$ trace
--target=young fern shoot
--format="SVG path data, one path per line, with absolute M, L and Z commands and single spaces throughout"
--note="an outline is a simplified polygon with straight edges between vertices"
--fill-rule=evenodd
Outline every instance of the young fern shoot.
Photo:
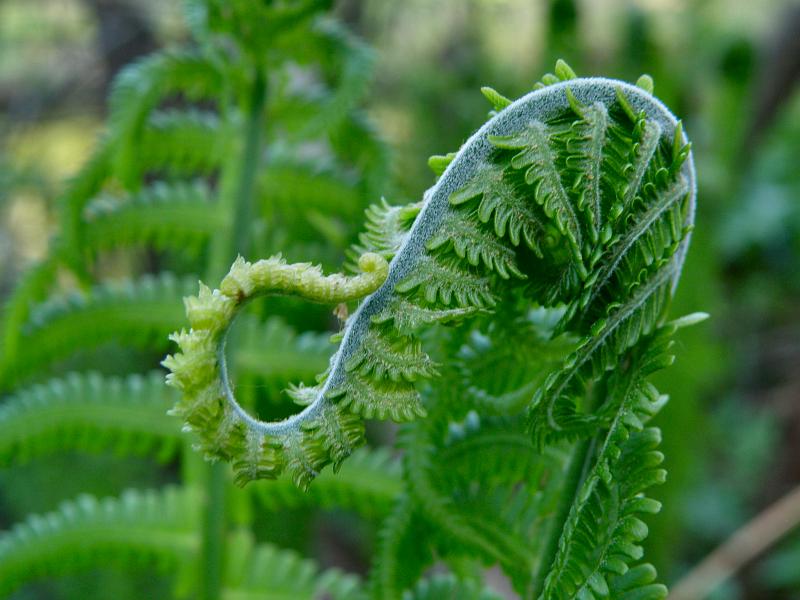
M 287 471 L 302 488 L 328 463 L 338 466 L 363 439 L 363 419 L 375 418 L 409 421 L 427 414 L 430 426 L 408 426 L 407 490 L 398 523 L 419 515 L 491 562 L 500 562 L 524 598 L 664 598 L 666 589 L 654 583 L 652 566 L 638 563 L 646 528 L 638 515 L 658 511 L 658 503 L 644 497 L 645 489 L 663 479 L 658 431 L 645 423 L 666 401 L 647 380 L 648 374 L 671 363 L 670 336 L 676 327 L 694 319 L 667 323 L 667 309 L 681 273 L 694 220 L 695 176 L 689 142 L 678 120 L 652 94 L 652 80 L 643 76 L 636 85 L 602 78 L 579 78 L 560 60 L 553 75 L 546 76 L 534 91 L 513 102 L 487 87 L 483 91 L 494 107 L 491 118 L 453 154 L 430 159 L 438 178 L 419 203 L 394 208 L 385 203 L 369 210 L 367 230 L 354 250 L 363 273 L 352 279 L 322 277 L 307 265 L 285 265 L 276 257 L 251 266 L 239 261 L 217 291 L 205 289 L 186 302 L 192 330 L 174 335 L 181 351 L 165 360 L 170 382 L 184 392 L 174 411 L 198 434 L 206 454 L 232 461 L 239 483 Z M 225 370 L 224 333 L 237 307 L 256 292 L 295 293 L 314 301 L 364 300 L 346 322 L 328 370 L 314 387 L 293 387 L 289 393 L 305 409 L 282 422 L 262 423 L 244 413 L 234 398 Z M 435 433 L 440 423 L 454 424 L 465 418 L 497 429 L 499 416 L 509 431 L 526 430 L 531 458 L 519 475 L 533 497 L 556 497 L 534 528 L 535 544 L 502 550 L 508 540 L 462 515 L 432 474 L 435 453 L 448 452 L 453 439 Z M 541 345 L 549 360 L 522 366 L 520 387 L 503 395 L 473 392 L 498 388 L 494 381 L 507 375 L 471 372 L 462 354 L 446 354 L 464 340 L 526 320 L 533 309 L 544 311 L 552 322 Z M 394 538 L 387 534 L 373 583 L 376 597 L 395 597 L 409 584 L 390 575 Z M 545 465 L 561 473 L 546 484 L 523 478 Z M 424 338 L 427 352 L 446 349 L 438 364 L 422 349 Z M 501 339 L 486 352 L 508 352 Z M 436 323 L 456 324 L 452 328 L 429 330 Z M 458 391 L 457 378 L 469 385 Z

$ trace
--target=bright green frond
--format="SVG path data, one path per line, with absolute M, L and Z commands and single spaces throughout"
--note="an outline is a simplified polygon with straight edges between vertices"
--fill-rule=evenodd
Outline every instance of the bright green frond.
M 193 176 L 209 174 L 217 170 L 230 149 L 229 135 L 219 117 L 215 113 L 196 110 L 164 110 L 153 113 L 150 117 L 137 144 L 136 164 L 142 172 L 153 172 L 173 176 Z
M 157 248 L 184 252 L 190 249 L 195 256 L 209 238 L 224 225 L 217 206 L 213 202 L 211 191 L 205 183 L 198 181 L 189 184 L 157 182 L 133 195 L 125 197 L 101 196 L 86 207 L 85 220 L 84 247 L 95 251 L 130 245 L 152 245 Z
M 61 297 L 54 297 L 33 309 L 20 340 L 17 353 L 4 361 L 1 372 L 5 381 L 22 380 L 45 369 L 52 363 L 69 357 L 78 349 L 90 349 L 104 343 L 115 342 L 134 347 L 148 347 L 183 321 L 181 299 L 195 287 L 191 279 L 179 280 L 167 273 L 156 278 L 147 275 L 139 280 L 102 284 L 84 293 L 75 292 Z
M 171 95 L 181 95 L 190 100 L 197 100 L 214 97 L 222 87 L 223 74 L 213 60 L 194 50 L 171 50 L 151 55 L 128 66 L 116 77 L 110 97 L 110 122 L 114 143 L 113 170 L 127 187 L 137 187 L 140 176 L 139 144 L 149 116 L 154 109 Z
M 306 492 L 299 490 L 289 478 L 283 477 L 271 482 L 264 482 L 252 487 L 253 492 L 265 509 L 276 512 L 287 508 L 302 507 L 330 509 L 347 509 L 369 518 L 384 517 L 389 513 L 393 503 L 402 490 L 400 463 L 392 459 L 387 450 L 380 448 L 372 450 L 360 448 L 345 462 L 337 473 L 326 471 L 320 474 Z
M 358 578 L 335 569 L 321 571 L 313 561 L 303 558 L 293 551 L 280 549 L 270 544 L 256 544 L 248 531 L 240 530 L 233 535 L 229 543 L 230 549 L 224 585 L 221 596 L 223 600 L 316 600 L 324 597 L 333 600 L 363 600 L 365 596 Z
M 73 373 L 62 379 L 58 379 L 17 392 L 0 405 L 0 463 L 8 465 L 59 452 L 76 450 L 93 452 L 110 450 L 118 454 L 153 454 L 165 460 L 176 452 L 181 432 L 175 422 L 167 417 L 166 412 L 175 400 L 175 391 L 165 386 L 162 373 L 155 372 L 145 376 L 133 375 L 123 378 L 104 377 L 96 373 L 83 374 Z
M 436 575 L 430 578 L 421 580 L 414 589 L 406 592 L 403 596 L 403 600 L 502 600 L 503 596 L 498 593 L 483 586 L 478 581 L 463 581 L 450 574 Z
M 100 565 L 124 567 L 145 563 L 166 570 L 187 569 L 196 557 L 200 547 L 199 524 L 201 500 L 196 490 L 169 487 L 161 491 L 127 491 L 119 498 L 98 499 L 87 495 L 61 505 L 57 511 L 43 515 L 35 515 L 0 535 L 0 593 L 7 593 L 34 579 L 70 573 Z

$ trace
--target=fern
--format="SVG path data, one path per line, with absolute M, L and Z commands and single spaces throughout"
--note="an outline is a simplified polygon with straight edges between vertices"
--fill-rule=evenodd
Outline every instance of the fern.
M 385 517 L 390 511 L 393 501 L 402 490 L 401 471 L 399 462 L 392 459 L 384 449 L 370 450 L 363 448 L 355 451 L 349 460 L 345 462 L 338 473 L 322 472 L 307 492 L 300 491 L 289 478 L 284 477 L 263 486 L 254 487 L 253 491 L 264 509 L 274 512 L 297 507 L 318 507 L 326 509 L 342 508 L 351 510 L 363 516 L 371 518 Z
M 216 291 L 204 287 L 186 306 L 192 331 L 174 336 L 182 351 L 166 359 L 170 382 L 185 393 L 174 410 L 202 435 L 205 453 L 232 460 L 240 483 L 252 478 L 277 477 L 284 468 L 303 489 L 327 462 L 338 467 L 360 442 L 360 419 L 410 420 L 427 414 L 431 424 L 408 425 L 405 444 L 408 501 L 400 502 L 388 522 L 372 590 L 377 597 L 398 597 L 422 572 L 419 562 L 410 576 L 400 574 L 400 562 L 407 559 L 405 531 L 419 518 L 431 546 L 445 556 L 471 553 L 471 560 L 501 564 L 521 595 L 542 598 L 608 598 L 616 591 L 664 598 L 666 589 L 653 583 L 639 544 L 647 532 L 640 515 L 657 511 L 659 505 L 641 494 L 662 479 L 657 431 L 644 425 L 664 402 L 645 377 L 672 361 L 667 351 L 674 325 L 665 324 L 667 307 L 679 277 L 693 222 L 695 191 L 690 148 L 678 121 L 651 94 L 651 80 L 642 79 L 639 87 L 605 79 L 580 79 L 561 61 L 537 90 L 512 103 L 493 90 L 483 91 L 495 108 L 492 118 L 453 155 L 431 159 L 438 179 L 419 205 L 394 208 L 386 204 L 369 210 L 367 230 L 351 254 L 372 269 L 379 256 L 392 262 L 369 286 L 334 277 L 322 278 L 305 264 L 285 265 L 276 257 L 251 265 L 238 261 Z M 357 311 L 346 323 L 339 348 L 317 386 L 295 388 L 291 395 L 306 408 L 284 421 L 264 422 L 247 415 L 236 401 L 225 368 L 225 332 L 240 302 L 264 291 L 301 294 L 312 300 L 364 297 Z M 459 478 L 456 457 L 447 458 L 448 472 L 438 473 L 435 466 L 449 456 L 440 431 L 460 415 L 469 418 L 470 403 L 481 410 L 515 414 L 483 452 L 502 452 Z M 459 345 L 483 328 L 492 323 L 484 355 L 500 352 L 509 375 L 519 359 L 521 375 L 496 386 L 493 376 L 474 372 L 473 350 L 441 371 L 423 348 L 451 362 Z M 530 306 L 541 306 L 552 337 L 534 336 L 502 355 L 511 334 L 499 324 L 530 327 Z M 537 380 L 523 357 L 529 344 L 531 355 L 548 370 Z M 453 333 L 438 336 L 428 326 L 446 320 L 460 325 Z M 467 398 L 454 392 L 453 383 L 470 391 Z M 527 447 L 508 435 L 522 431 Z
M 0 380 L 7 383 L 21 381 L 44 369 L 54 362 L 66 358 L 80 348 L 88 349 L 104 343 L 123 339 L 131 347 L 147 347 L 156 342 L 182 319 L 179 305 L 180 299 L 191 287 L 191 280 L 180 281 L 168 273 L 155 278 L 146 276 L 138 280 L 101 284 L 85 293 L 76 292 L 54 297 L 35 307 L 22 330 L 25 341 L 16 353 L 3 363 Z
M 312 561 L 303 559 L 292 551 L 280 550 L 270 545 L 255 545 L 251 537 L 245 532 L 239 532 L 232 541 L 233 559 L 228 566 L 226 577 L 226 585 L 222 592 L 222 598 L 226 600 L 245 600 L 261 598 L 282 598 L 313 599 L 323 597 L 335 600 L 357 600 L 364 597 L 357 577 L 332 569 L 320 573 Z
M 160 374 L 152 373 L 146 376 L 133 375 L 124 379 L 104 377 L 96 373 L 79 374 L 72 373 L 62 380 L 55 380 L 20 391 L 0 405 L 0 460 L 5 464 L 20 462 L 69 449 L 92 451 L 114 450 L 118 454 L 153 454 L 164 460 L 174 455 L 178 447 L 180 429 L 160 418 L 174 401 L 173 394 L 164 388 Z
M 197 255 L 209 238 L 223 223 L 212 201 L 211 192 L 203 182 L 198 181 L 190 185 L 158 183 L 126 198 L 102 197 L 93 201 L 85 208 L 85 246 L 97 252 L 128 245 L 152 246 L 161 250 L 170 249 L 177 252 L 189 250 L 193 255 Z
M 666 318 L 694 225 L 695 177 L 690 146 L 677 119 L 652 95 L 652 80 L 643 76 L 636 86 L 601 78 L 580 78 L 562 61 L 528 94 L 515 101 L 485 87 L 491 117 L 458 151 L 429 159 L 437 180 L 418 203 L 363 205 L 386 187 L 387 153 L 357 105 L 370 79 L 370 51 L 334 21 L 320 16 L 326 1 L 191 0 L 185 4 L 194 43 L 157 53 L 126 68 L 113 85 L 108 126 L 92 157 L 61 196 L 59 232 L 45 261 L 21 280 L 2 316 L 0 458 L 6 466 L 66 450 L 148 455 L 179 463 L 183 485 L 158 492 L 126 492 L 118 499 L 80 498 L 45 516 L 33 516 L 0 536 L 0 589 L 4 594 L 33 579 L 105 564 L 153 563 L 176 573 L 175 595 L 208 598 L 495 598 L 481 581 L 484 568 L 498 565 L 523 598 L 664 598 L 666 591 L 643 556 L 644 516 L 660 509 L 649 489 L 663 480 L 658 431 L 648 423 L 665 401 L 647 378 L 669 364 L 672 333 L 699 317 L 670 322 Z M 381 521 L 367 586 L 354 576 L 326 569 L 253 534 L 252 502 L 276 520 L 288 509 L 349 509 L 361 518 Z M 361 302 L 327 346 L 328 311 L 277 302 L 247 307 L 256 297 L 285 295 L 328 306 Z M 127 373 L 148 372 L 167 347 L 169 330 L 179 349 L 163 360 L 172 389 L 158 384 L 159 375 L 101 375 L 103 352 L 125 353 Z M 369 419 L 401 421 L 397 460 L 385 449 L 363 450 Z M 110 280 L 115 257 L 145 250 L 148 261 L 123 280 Z M 345 253 L 349 276 L 293 260 L 312 258 L 329 269 Z M 191 449 L 233 466 L 199 467 Z M 226 490 L 230 478 L 240 485 L 258 479 L 251 493 Z M 352 224 L 366 207 L 364 231 L 356 237 Z
M 193 557 L 200 549 L 200 539 L 196 532 L 199 518 L 199 496 L 196 491 L 167 488 L 160 492 L 125 491 L 119 499 L 98 500 L 90 496 L 83 496 L 72 502 L 65 502 L 57 511 L 41 516 L 33 516 L 0 537 L 0 593 L 6 593 L 30 579 L 80 570 L 98 564 L 115 564 L 123 567 L 132 565 L 131 557 L 156 564 L 162 569 L 191 566 Z M 183 578 L 192 578 L 188 572 Z

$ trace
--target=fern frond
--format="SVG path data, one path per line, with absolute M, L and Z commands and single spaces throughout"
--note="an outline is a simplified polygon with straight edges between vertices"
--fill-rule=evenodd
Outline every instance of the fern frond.
M 644 424 L 666 401 L 643 377 L 671 362 L 671 356 L 667 355 L 670 345 L 668 328 L 655 335 L 639 356 L 634 357 L 627 373 L 616 373 L 610 384 L 609 404 L 616 406 L 615 413 L 590 472 L 584 480 L 564 526 L 557 553 L 546 580 L 540 599 L 607 598 L 615 575 L 625 575 L 631 564 L 640 561 L 644 552 L 639 544 L 647 536 L 647 527 L 641 520 L 641 515 L 659 512 L 661 504 L 644 496 L 643 492 L 652 485 L 663 482 L 666 472 L 658 467 L 664 458 L 656 449 L 660 441 L 660 432 L 654 428 L 645 428 Z M 648 597 L 666 598 L 666 587 L 652 585 L 646 580 Z
M 533 121 L 520 133 L 509 136 L 496 136 L 489 139 L 498 148 L 518 151 L 511 160 L 511 165 L 514 169 L 525 170 L 525 182 L 534 186 L 534 198 L 543 208 L 546 215 L 553 219 L 560 233 L 565 235 L 571 247 L 576 261 L 582 262 L 583 229 L 574 206 L 565 189 L 556 164 L 556 156 L 551 147 L 551 139 L 546 126 L 541 122 Z
M 469 306 L 454 308 L 443 308 L 423 306 L 402 297 L 392 299 L 388 307 L 371 318 L 374 323 L 381 324 L 392 321 L 397 329 L 401 331 L 412 331 L 417 330 L 424 326 L 436 323 L 454 323 L 483 311 L 475 306 Z
M 225 600 L 256 600 L 266 598 L 285 598 L 315 600 L 319 598 L 329 598 L 333 600 L 359 600 L 365 598 L 358 578 L 335 569 L 321 570 L 312 560 L 304 559 L 293 551 L 281 549 L 269 544 L 255 544 L 251 535 L 246 530 L 239 530 L 232 536 L 227 567 L 221 597 Z
M 396 291 L 424 304 L 436 306 L 483 309 L 493 306 L 497 302 L 492 292 L 491 280 L 479 271 L 452 258 L 446 254 L 423 256 L 417 264 L 415 270 L 395 286 Z
M 338 215 L 346 219 L 354 219 L 362 208 L 363 204 L 355 179 L 336 173 L 329 169 L 322 169 L 315 165 L 286 159 L 281 159 L 273 162 L 264 168 L 257 181 L 257 191 L 265 218 L 299 219 L 309 211 L 318 211 L 322 214 L 331 215 Z
M 573 336 L 563 335 L 553 339 L 553 329 L 562 311 L 556 309 L 536 309 L 521 315 L 504 313 L 501 318 L 494 318 L 484 327 L 473 330 L 458 350 L 452 364 L 457 372 L 460 386 L 472 407 L 483 415 L 503 415 L 516 414 L 528 404 L 535 391 L 540 388 L 547 374 L 558 368 L 575 344 Z M 503 377 L 497 377 L 496 373 L 503 373 Z
M 496 236 L 501 238 L 507 235 L 513 245 L 517 247 L 522 239 L 539 257 L 543 256 L 541 245 L 547 236 L 546 217 L 539 215 L 532 205 L 515 192 L 515 186 L 504 178 L 503 170 L 488 164 L 483 164 L 478 169 L 474 177 L 463 187 L 450 195 L 449 200 L 452 205 L 459 206 L 477 197 L 481 198 L 476 210 L 479 219 L 484 223 L 492 222 Z
M 348 278 L 337 274 L 324 277 L 320 268 L 305 264 L 286 264 L 279 256 L 251 264 L 239 258 L 220 285 L 220 289 L 212 291 L 202 284 L 198 296 L 186 298 L 187 312 L 192 329 L 171 335 L 182 351 L 167 357 L 162 363 L 171 371 L 166 381 L 184 392 L 172 412 L 183 418 L 200 436 L 201 446 L 208 456 L 232 459 L 239 484 L 261 477 L 276 477 L 285 467 L 299 486 L 306 487 L 324 465 L 332 461 L 335 466 L 363 440 L 363 423 L 330 401 L 312 403 L 301 413 L 289 419 L 303 423 L 301 428 L 292 430 L 283 423 L 265 423 L 246 415 L 232 396 L 224 356 L 225 339 L 231 321 L 242 304 L 256 296 L 276 293 L 293 294 L 312 301 L 336 303 L 360 297 L 379 287 L 385 279 L 388 269 L 385 259 L 376 254 L 364 254 L 359 262 L 363 274 Z
M 83 220 L 83 212 L 86 206 L 101 190 L 111 171 L 112 154 L 108 138 L 103 138 L 88 161 L 72 179 L 65 194 L 59 200 L 60 215 L 61 253 L 65 258 L 67 263 L 77 273 L 82 274 L 84 270 L 83 265 L 84 253 L 82 248 Z
M 123 567 L 146 562 L 162 569 L 186 569 L 198 555 L 200 543 L 198 532 L 201 501 L 196 490 L 169 487 L 157 492 L 126 491 L 120 498 L 97 499 L 87 495 L 61 505 L 58 510 L 41 516 L 35 515 L 0 535 L 0 593 L 6 594 L 33 579 L 73 572 L 98 565 L 115 565 Z
M 426 414 L 420 400 L 418 392 L 412 383 L 405 380 L 380 379 L 375 380 L 367 376 L 357 374 L 348 378 L 347 383 L 342 387 L 332 389 L 329 393 L 330 398 L 339 402 L 342 406 L 366 419 L 375 418 L 384 420 L 389 418 L 397 422 L 409 421 Z
M 336 474 L 327 471 L 320 474 L 311 487 L 305 492 L 299 490 L 289 478 L 285 477 L 253 487 L 253 492 L 266 510 L 275 511 L 298 507 L 317 507 L 325 509 L 347 509 L 369 518 L 382 517 L 389 513 L 393 503 L 402 490 L 399 462 L 391 458 L 388 451 L 382 448 L 372 449 L 360 448 L 355 451 Z
M 371 252 L 379 254 L 389 261 L 393 258 L 402 245 L 414 220 L 420 209 L 420 203 L 397 206 L 389 205 L 383 198 L 380 205 L 372 205 L 365 211 L 366 221 L 364 227 L 365 231 L 359 235 L 359 243 L 354 246 L 349 254 L 350 259 L 355 259 L 365 253 Z
M 528 408 L 530 434 L 537 447 L 594 436 L 613 422 L 613 411 L 592 404 L 592 394 L 601 395 L 610 371 L 665 321 L 666 309 L 682 268 L 694 214 L 694 173 L 687 141 L 675 118 L 645 90 L 614 80 L 576 78 L 568 65 L 559 63 L 547 86 L 503 107 L 450 158 L 434 161 L 442 174 L 425 196 L 412 224 L 400 216 L 403 209 L 377 208 L 368 213 L 370 224 L 359 245 L 391 260 L 385 282 L 369 293 L 345 325 L 340 345 L 318 385 L 293 389 L 293 397 L 307 408 L 298 415 L 277 423 L 258 423 L 256 436 L 231 393 L 220 401 L 221 387 L 214 379 L 216 324 L 207 336 L 195 332 L 179 336 L 183 358 L 171 365 L 191 397 L 183 416 L 205 414 L 192 425 L 210 438 L 211 454 L 254 465 L 248 473 L 272 476 L 285 460 L 299 483 L 306 484 L 329 459 L 336 463 L 350 451 L 364 417 L 408 419 L 424 412 L 414 380 L 438 380 L 415 336 L 434 337 L 412 330 L 443 321 L 458 322 L 495 310 L 499 321 L 523 306 L 567 307 L 555 334 L 566 333 L 563 344 L 553 343 L 560 356 L 573 349 L 548 375 Z M 450 524 L 446 497 L 411 478 L 415 498 L 432 494 L 426 509 L 458 538 L 511 568 L 509 544 L 461 518 Z M 219 292 L 202 291 L 203 317 L 227 322 L 235 302 L 247 298 L 255 287 L 253 281 L 237 282 L 238 262 Z M 410 450 L 411 472 L 424 472 L 435 442 Z M 206 408 L 198 413 L 187 407 L 195 400 Z M 229 446 L 214 446 L 214 440 L 235 439 Z M 299 289 L 290 276 L 285 291 Z M 196 329 L 195 309 L 189 305 L 190 320 Z M 522 563 L 533 558 L 517 556 Z
M 217 207 L 213 202 L 211 192 L 206 184 L 199 181 L 190 184 L 157 182 L 131 196 L 120 198 L 102 196 L 88 205 L 85 211 L 85 224 L 84 247 L 95 251 L 133 244 L 142 245 L 151 244 L 160 249 L 168 248 L 178 250 L 194 249 L 196 254 L 204 242 L 224 224 Z
M 661 320 L 669 299 L 670 287 L 674 276 L 675 262 L 669 262 L 636 285 L 626 300 L 610 306 L 607 316 L 593 325 L 591 334 L 583 339 L 576 350 L 567 357 L 561 369 L 550 374 L 542 387 L 537 390 L 529 411 L 529 423 L 533 438 L 538 448 L 561 438 L 573 439 L 590 435 L 597 427 L 607 425 L 601 414 L 582 412 L 578 404 L 584 394 L 586 383 L 616 365 L 619 357 L 642 337 L 652 332 Z
M 499 537 L 485 534 L 481 527 L 455 508 L 453 498 L 439 488 L 436 482 L 436 470 L 433 464 L 434 448 L 429 438 L 429 433 L 424 431 L 422 426 L 416 425 L 405 430 L 403 445 L 406 450 L 406 471 L 408 479 L 409 495 L 421 509 L 421 514 L 435 526 L 450 547 L 455 543 L 467 548 L 483 557 L 489 562 L 497 562 L 505 566 L 512 565 L 529 565 L 533 559 L 526 547 L 508 543 L 508 538 L 503 535 Z
M 420 378 L 430 378 L 437 374 L 435 363 L 423 352 L 419 341 L 409 336 L 398 338 L 390 328 L 383 329 L 373 328 L 367 335 L 362 345 L 355 354 L 349 358 L 346 367 L 348 372 L 355 373 L 381 380 L 387 378 L 396 382 L 403 380 L 412 382 Z
M 2 364 L 2 381 L 20 381 L 40 371 L 52 362 L 68 357 L 77 348 L 88 349 L 114 340 L 135 347 L 144 347 L 161 338 L 183 320 L 179 300 L 193 288 L 192 280 L 179 280 L 168 273 L 157 277 L 145 276 L 138 280 L 101 284 L 84 294 L 76 292 L 60 297 L 54 297 L 34 308 L 26 325 L 16 354 Z
M 230 134 L 224 129 L 224 125 L 215 113 L 192 109 L 190 110 L 168 110 L 156 111 L 150 116 L 137 144 L 136 164 L 141 172 L 156 172 L 171 176 L 189 175 L 194 176 L 213 173 L 220 165 L 230 149 L 229 142 Z
M 573 110 L 580 119 L 571 125 L 569 133 L 563 137 L 567 156 L 565 161 L 567 168 L 567 177 L 572 179 L 571 189 L 578 192 L 577 206 L 584 211 L 591 225 L 589 229 L 593 244 L 597 242 L 598 233 L 604 226 L 604 218 L 607 208 L 604 204 L 602 185 L 604 149 L 609 121 L 608 110 L 604 104 L 597 102 L 590 106 L 582 106 L 569 91 L 568 96 Z
M 391 513 L 384 521 L 379 536 L 379 544 L 373 560 L 373 567 L 370 574 L 370 596 L 375 600 L 400 600 L 405 590 L 411 588 L 433 557 L 431 545 L 426 542 L 427 528 L 420 518 L 415 514 L 412 501 L 405 495 L 401 495 L 396 501 Z
M 1 332 L 3 344 L 0 350 L 0 365 L 13 361 L 18 351 L 22 336 L 24 325 L 29 318 L 32 305 L 42 301 L 50 290 L 57 265 L 55 260 L 46 260 L 31 268 L 23 274 L 3 307 Z M 5 386 L 4 378 L 0 377 L 0 390 Z
M 191 101 L 212 97 L 222 88 L 223 74 L 213 60 L 194 50 L 168 50 L 154 54 L 129 65 L 115 78 L 109 100 L 110 106 L 110 124 L 114 141 L 114 151 L 113 170 L 128 189 L 136 189 L 141 176 L 138 144 L 151 112 L 168 96 L 180 93 Z
M 441 599 L 462 600 L 502 600 L 503 596 L 481 585 L 475 581 L 461 581 L 451 574 L 435 575 L 431 578 L 420 581 L 414 589 L 407 592 L 403 595 L 403 600 L 437 600 Z
M 152 454 L 163 460 L 173 455 L 178 448 L 181 432 L 172 420 L 167 418 L 166 412 L 175 399 L 175 392 L 164 385 L 162 374 L 156 372 L 146 376 L 132 375 L 124 379 L 104 377 L 96 373 L 83 374 L 73 373 L 62 379 L 55 380 L 20 391 L 0 404 L 0 463 L 7 465 L 66 450 L 90 451 L 111 450 L 119 454 Z
M 513 276 L 522 279 L 526 278 L 517 265 L 515 251 L 502 243 L 491 231 L 484 229 L 479 221 L 468 218 L 449 212 L 445 217 L 441 230 L 430 239 L 427 244 L 428 250 L 442 249 L 446 250 L 452 247 L 458 257 L 466 260 L 472 266 L 484 265 L 488 269 L 494 271 L 503 279 L 507 279 Z
M 561 525 L 555 518 L 554 504 L 563 492 L 566 455 L 563 448 L 549 448 L 541 453 L 534 448 L 519 419 L 482 419 L 470 411 L 463 423 L 450 423 L 444 444 L 434 445 L 418 433 L 406 439 L 408 464 L 406 469 L 410 494 L 417 504 L 419 512 L 435 526 L 433 537 L 443 558 L 456 557 L 465 552 L 489 565 L 499 563 L 511 579 L 516 590 L 524 595 L 546 551 L 545 539 Z
M 561 328 L 566 326 L 568 320 L 576 315 L 579 310 L 587 313 L 598 312 L 592 304 L 611 282 L 615 274 L 624 281 L 639 275 L 638 269 L 643 265 L 648 268 L 655 260 L 660 260 L 669 249 L 679 243 L 687 233 L 682 222 L 682 216 L 685 212 L 684 203 L 689 193 L 689 183 L 683 178 L 679 178 L 661 196 L 654 199 L 653 203 L 631 218 L 624 233 L 609 240 L 605 254 L 599 257 L 597 269 L 584 284 L 584 290 L 568 309 Z

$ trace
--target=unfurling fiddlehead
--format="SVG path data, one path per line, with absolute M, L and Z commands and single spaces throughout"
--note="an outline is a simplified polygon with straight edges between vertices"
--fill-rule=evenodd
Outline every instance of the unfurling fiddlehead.
M 363 274 L 350 278 L 339 275 L 323 276 L 320 269 L 309 264 L 287 264 L 278 256 L 251 264 L 239 257 L 217 291 L 201 285 L 199 296 L 186 298 L 185 302 L 191 329 L 174 334 L 171 339 L 177 342 L 183 352 L 166 358 L 163 364 L 171 370 L 167 381 L 185 393 L 172 412 L 186 420 L 189 427 L 200 434 L 203 449 L 209 456 L 232 460 L 237 471 L 237 480 L 242 483 L 261 477 L 274 477 L 288 466 L 296 483 L 302 486 L 312 478 L 320 467 L 331 459 L 337 464 L 358 445 L 363 434 L 361 422 L 324 399 L 312 403 L 301 415 L 277 424 L 259 422 L 247 415 L 236 402 L 229 382 L 225 358 L 225 341 L 228 330 L 239 309 L 249 300 L 266 294 L 290 294 L 316 302 L 339 303 L 361 298 L 377 289 L 387 277 L 388 265 L 384 258 L 374 253 L 364 253 L 358 262 Z M 302 430 L 293 426 L 293 420 L 302 423 Z M 332 432 L 335 436 L 335 447 L 328 438 Z
M 317 386 L 292 388 L 289 393 L 305 410 L 281 423 L 261 423 L 244 414 L 233 397 L 225 375 L 224 332 L 240 302 L 261 291 L 308 294 L 298 282 L 307 266 L 280 265 L 273 259 L 250 267 L 239 260 L 217 292 L 206 289 L 186 301 L 192 330 L 175 335 L 183 353 L 167 359 L 171 382 L 185 391 L 175 410 L 199 435 L 206 453 L 233 461 L 238 480 L 275 476 L 285 467 L 302 487 L 328 462 L 338 465 L 361 440 L 362 419 L 375 417 L 406 421 L 430 412 L 433 432 L 440 421 L 452 423 L 475 411 L 512 418 L 503 426 L 528 435 L 524 472 L 562 472 L 547 481 L 525 481 L 530 497 L 551 498 L 556 487 L 564 500 L 536 517 L 544 501 L 530 504 L 520 537 L 537 535 L 537 543 L 512 556 L 508 532 L 474 516 L 449 514 L 456 506 L 441 494 L 448 476 L 431 479 L 431 453 L 443 450 L 437 436 L 410 434 L 406 470 L 410 497 L 402 501 L 449 537 L 502 564 L 525 597 L 566 598 L 622 597 L 637 590 L 654 598 L 664 597 L 664 587 L 653 584 L 649 564 L 627 569 L 642 556 L 638 543 L 647 533 L 638 515 L 659 509 L 642 491 L 662 479 L 657 430 L 644 426 L 665 400 L 644 377 L 670 363 L 670 336 L 677 325 L 665 323 L 668 305 L 680 276 L 694 218 L 695 178 L 689 143 L 678 120 L 652 95 L 652 80 L 643 76 L 636 85 L 600 78 L 579 78 L 561 61 L 534 91 L 513 102 L 487 87 L 483 91 L 495 109 L 492 117 L 456 153 L 429 160 L 439 178 L 419 202 L 396 208 L 385 203 L 367 210 L 368 226 L 354 250 L 364 274 L 347 298 L 366 297 L 344 326 L 339 347 Z M 459 332 L 475 334 L 499 359 L 500 370 L 471 371 L 468 361 L 484 350 L 445 354 L 438 365 L 422 350 L 420 330 L 443 321 L 460 323 Z M 547 338 L 504 348 L 519 323 L 524 332 L 533 308 L 548 315 Z M 392 566 L 375 578 L 379 598 L 397 596 Z M 504 358 L 529 351 L 549 354 L 544 360 L 516 367 Z M 321 284 L 310 299 L 337 302 L 340 296 Z M 483 333 L 492 318 L 510 324 L 505 335 L 501 326 Z M 523 501 L 516 487 L 497 501 Z M 439 377 L 444 381 L 441 391 L 419 383 Z M 294 274 L 277 282 L 271 269 Z M 489 495 L 474 499 L 484 514 Z M 381 551 L 381 560 L 391 560 L 391 544 Z

